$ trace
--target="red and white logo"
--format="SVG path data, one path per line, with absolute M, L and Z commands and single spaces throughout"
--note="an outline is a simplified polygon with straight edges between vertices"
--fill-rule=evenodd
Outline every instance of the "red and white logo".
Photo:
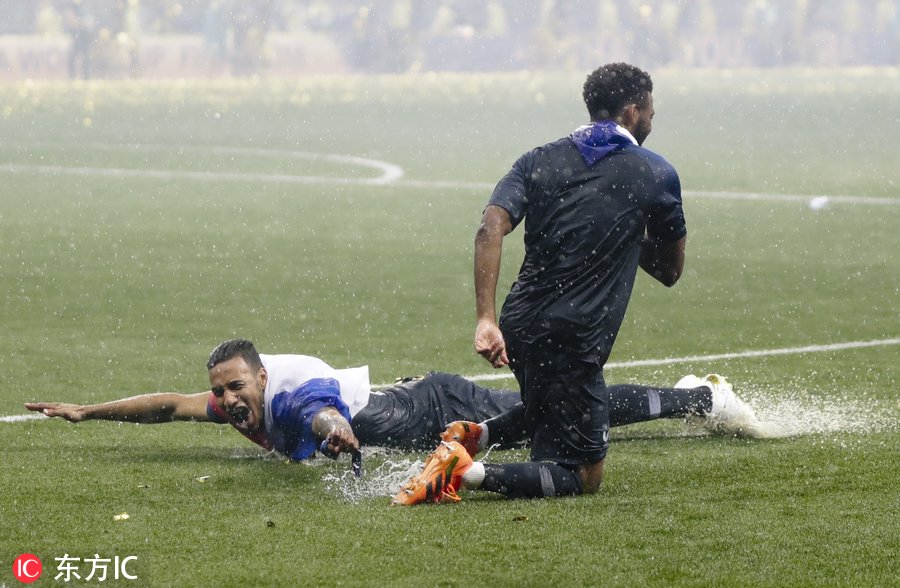
M 13 574 L 21 583 L 31 583 L 35 581 L 41 576 L 42 570 L 42 564 L 39 558 L 33 554 L 25 553 L 17 557 L 13 563 Z

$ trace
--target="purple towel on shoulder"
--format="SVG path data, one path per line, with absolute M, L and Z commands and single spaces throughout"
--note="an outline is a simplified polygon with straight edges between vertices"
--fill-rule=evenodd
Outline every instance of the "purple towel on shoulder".
M 586 164 L 590 167 L 612 152 L 634 144 L 633 139 L 622 132 L 622 128 L 613 121 L 606 120 L 588 124 L 578 128 L 571 133 L 569 137 L 577 147 Z

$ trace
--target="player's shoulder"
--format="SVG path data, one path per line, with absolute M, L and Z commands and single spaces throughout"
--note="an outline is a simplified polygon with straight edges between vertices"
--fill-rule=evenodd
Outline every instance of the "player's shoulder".
M 570 158 L 574 156 L 581 157 L 577 147 L 570 137 L 563 137 L 545 144 L 537 148 L 540 154 L 549 158 Z
M 552 178 L 557 170 L 571 168 L 581 159 L 577 148 L 567 136 L 559 139 L 537 146 L 528 151 L 521 156 L 517 163 L 518 169 L 532 180 L 538 180 L 542 178 L 547 181 Z
M 626 152 L 632 154 L 646 165 L 647 165 L 651 172 L 658 177 L 677 176 L 677 172 L 672 164 L 667 161 L 663 156 L 656 152 L 641 146 L 634 145 L 628 148 Z
M 559 156 L 562 154 L 568 154 L 578 150 L 567 136 L 559 139 L 537 146 L 524 153 L 519 160 L 533 160 L 548 159 Z

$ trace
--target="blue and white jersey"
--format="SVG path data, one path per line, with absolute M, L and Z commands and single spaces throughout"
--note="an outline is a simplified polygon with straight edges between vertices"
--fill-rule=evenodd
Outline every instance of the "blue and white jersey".
M 343 369 L 335 369 L 319 358 L 310 356 L 290 354 L 278 355 L 267 355 L 261 354 L 260 358 L 268 373 L 268 381 L 265 392 L 267 408 L 273 396 L 281 392 L 296 390 L 298 386 L 316 379 L 336 379 L 340 386 L 340 397 L 347 406 L 351 416 L 355 416 L 359 411 L 367 405 L 371 391 L 368 366 Z
M 366 405 L 371 392 L 367 366 L 347 369 L 335 369 L 318 358 L 301 355 L 261 355 L 259 355 L 269 376 L 264 394 L 265 430 L 250 434 L 237 427 L 238 431 L 266 449 L 278 451 L 294 460 L 302 460 L 313 456 L 318 446 L 318 442 L 312 430 L 313 417 L 323 408 L 332 407 L 339 411 L 348 421 Z M 211 393 L 208 412 L 212 421 L 233 423 L 227 412 L 218 408 L 214 397 Z

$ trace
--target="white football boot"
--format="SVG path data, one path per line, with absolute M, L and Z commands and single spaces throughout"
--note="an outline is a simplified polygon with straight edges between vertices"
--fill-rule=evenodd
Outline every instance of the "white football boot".
M 696 388 L 702 386 L 706 386 L 705 380 L 695 375 L 691 374 L 680 379 L 674 386 L 674 388 L 689 389 Z
M 703 380 L 703 385 L 708 386 L 712 391 L 712 408 L 706 415 L 704 426 L 707 430 L 721 434 L 753 438 L 762 438 L 767 436 L 765 429 L 750 406 L 737 397 L 731 385 L 719 374 L 708 374 Z
M 685 376 L 675 384 L 675 388 L 684 388 L 709 387 L 712 393 L 712 408 L 705 414 L 687 418 L 689 426 L 699 426 L 710 432 L 721 435 L 751 438 L 764 438 L 769 436 L 766 429 L 756 416 L 752 408 L 735 395 L 731 385 L 725 378 L 717 374 L 709 374 L 703 378 L 692 375 Z

